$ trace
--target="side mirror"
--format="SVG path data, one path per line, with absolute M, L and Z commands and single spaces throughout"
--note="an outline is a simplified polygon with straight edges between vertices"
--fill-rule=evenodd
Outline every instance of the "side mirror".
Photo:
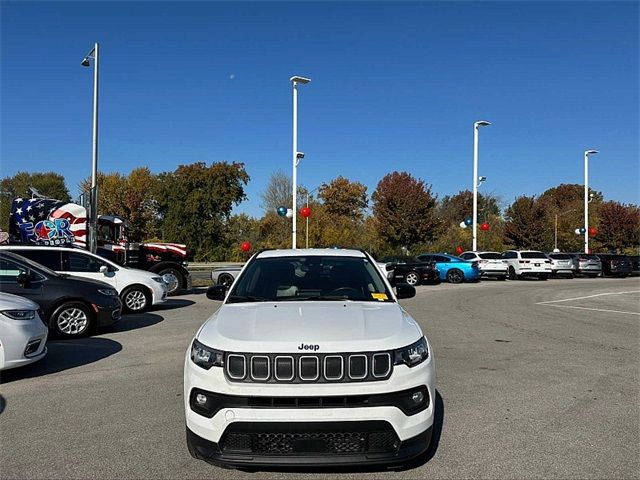
M 105 274 L 107 273 L 109 269 L 108 268 L 106 265 L 102 265 L 101 267 L 100 265 L 99 271 L 100 273 Z
M 406 283 L 398 283 L 396 286 L 396 296 L 398 299 L 411 298 L 415 296 L 416 292 L 414 287 Z
M 207 299 L 219 301 L 223 301 L 225 297 L 227 289 L 224 285 L 213 285 L 208 288 L 206 292 Z
M 17 281 L 18 285 L 22 288 L 25 288 L 29 286 L 30 282 L 30 276 L 28 273 L 24 272 L 20 272 L 18 276 L 17 277 Z

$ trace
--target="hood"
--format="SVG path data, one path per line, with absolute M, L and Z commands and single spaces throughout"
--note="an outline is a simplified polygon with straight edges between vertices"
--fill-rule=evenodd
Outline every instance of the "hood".
M 105 282 L 88 278 L 81 277 L 65 274 L 60 274 L 60 278 L 61 277 L 69 281 L 79 282 L 88 286 L 93 286 L 97 288 L 102 288 L 115 289 L 113 286 Z
M 302 345 L 318 345 L 317 353 L 372 351 L 387 350 L 404 347 L 418 340 L 422 334 L 418 324 L 396 303 L 346 302 L 283 302 L 224 304 L 204 325 L 196 337 L 205 345 L 228 352 L 310 353 L 308 350 L 298 348 Z
M 39 309 L 39 305 L 32 301 L 23 297 L 11 294 L 5 293 L 0 292 L 0 310 L 35 310 Z

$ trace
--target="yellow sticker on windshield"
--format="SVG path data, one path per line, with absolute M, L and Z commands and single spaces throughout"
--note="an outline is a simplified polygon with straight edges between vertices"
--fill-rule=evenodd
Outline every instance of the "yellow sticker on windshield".
M 388 299 L 387 295 L 384 293 L 371 293 L 372 297 L 379 300 L 379 301 L 383 301 Z

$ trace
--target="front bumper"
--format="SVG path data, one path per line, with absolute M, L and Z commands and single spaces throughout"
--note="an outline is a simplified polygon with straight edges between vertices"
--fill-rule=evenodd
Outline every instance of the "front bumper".
M 255 425 L 237 424 L 236 432 L 230 433 L 241 439 L 251 434 L 242 432 L 255 432 L 249 441 L 235 441 L 232 449 L 227 446 L 227 441 L 221 444 L 207 440 L 195 434 L 187 427 L 186 434 L 189 451 L 194 457 L 216 465 L 257 468 L 279 466 L 302 467 L 325 467 L 364 465 L 371 466 L 404 464 L 426 452 L 430 444 L 433 428 L 429 427 L 423 432 L 407 440 L 383 439 L 380 429 L 385 429 L 384 422 L 326 422 L 309 428 L 308 424 L 300 424 L 292 423 L 280 425 L 263 424 L 256 430 Z M 331 449 L 339 448 L 347 451 L 340 454 L 322 454 L 318 452 L 304 452 L 305 448 L 313 447 L 315 441 L 324 442 L 324 447 Z M 284 450 L 281 454 L 256 454 L 250 450 L 258 445 L 264 445 L 267 449 Z M 274 428 L 280 432 L 270 433 Z M 349 434 L 356 429 L 358 434 Z
M 118 299 L 116 304 L 106 305 L 94 305 L 94 310 L 96 310 L 96 321 L 98 327 L 104 327 L 109 326 L 118 322 L 121 318 L 122 307 L 120 301 L 118 297 L 115 297 Z

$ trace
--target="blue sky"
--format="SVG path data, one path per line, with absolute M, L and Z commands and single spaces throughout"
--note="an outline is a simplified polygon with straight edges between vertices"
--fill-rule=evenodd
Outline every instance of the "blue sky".
M 480 131 L 480 174 L 489 177 L 483 188 L 509 203 L 520 194 L 537 194 L 560 183 L 583 183 L 582 153 L 589 147 L 602 151 L 590 161 L 590 184 L 610 199 L 639 204 L 639 4 L 635 2 L 350 2 L 234 2 L 42 2 L 1 2 L 1 176 L 11 175 L 20 170 L 61 172 L 75 196 L 78 182 L 91 173 L 92 71 L 79 65 L 96 40 L 101 46 L 100 170 L 125 172 L 145 164 L 155 172 L 174 170 L 181 163 L 224 161 L 243 161 L 252 179 L 247 188 L 248 199 L 234 210 L 261 216 L 260 196 L 272 171 L 291 171 L 291 74 L 312 77 L 312 83 L 299 89 L 299 149 L 307 153 L 298 170 L 299 181 L 311 189 L 340 175 L 365 183 L 371 194 L 380 178 L 394 170 L 406 170 L 432 184 L 439 197 L 472 187 L 472 122 L 484 118 L 494 124 Z

